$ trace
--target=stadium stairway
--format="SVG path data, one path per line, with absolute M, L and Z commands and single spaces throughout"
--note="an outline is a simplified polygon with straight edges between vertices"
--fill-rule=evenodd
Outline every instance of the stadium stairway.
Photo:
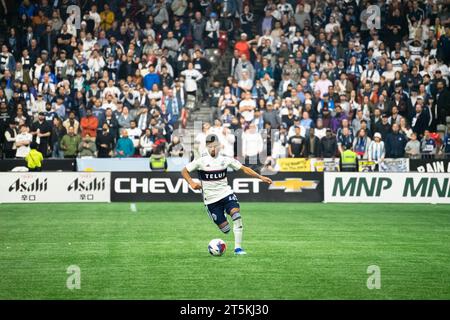
M 190 111 L 190 115 L 186 127 L 186 129 L 181 131 L 181 140 L 184 145 L 189 144 L 193 151 L 195 134 L 194 133 L 194 126 L 195 122 L 213 122 L 213 114 L 209 104 L 209 100 L 197 103 L 195 109 Z M 216 49 L 205 49 L 206 56 L 212 65 L 211 72 L 208 78 L 207 91 L 215 78 L 224 83 L 228 77 L 229 71 L 229 67 L 232 56 L 230 47 L 223 55 Z

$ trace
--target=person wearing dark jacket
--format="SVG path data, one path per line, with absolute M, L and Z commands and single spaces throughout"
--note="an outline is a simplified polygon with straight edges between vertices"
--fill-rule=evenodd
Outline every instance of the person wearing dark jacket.
M 427 106 L 423 107 L 422 103 L 417 102 L 416 105 L 415 110 L 416 108 L 416 113 L 412 119 L 412 130 L 417 134 L 419 138 L 422 138 L 425 130 L 428 129 L 429 124 L 430 120 L 430 111 Z
M 336 156 L 337 150 L 337 143 L 335 135 L 334 137 L 330 128 L 329 127 L 326 131 L 326 136 L 321 139 L 321 155 L 319 155 L 323 158 L 331 158 Z
M 386 158 L 399 158 L 404 157 L 405 153 L 405 148 L 407 141 L 407 139 L 405 135 L 399 132 L 399 126 L 396 122 L 392 126 L 392 132 L 388 134 L 386 138 L 385 137 Z
M 110 133 L 109 127 L 107 123 L 105 121 L 102 126 L 102 133 L 97 135 L 96 140 L 96 144 L 98 152 L 98 158 L 110 158 L 112 155 L 112 151 L 114 148 L 114 138 Z
M 15 158 L 16 154 L 16 148 L 15 141 L 18 134 L 18 133 L 15 120 L 11 119 L 9 122 L 9 126 L 6 130 L 4 134 L 5 141 L 4 146 L 4 153 L 6 158 Z
M 382 116 L 382 120 L 376 123 L 374 132 L 378 132 L 382 135 L 382 139 L 385 139 L 387 136 L 391 131 L 391 126 L 388 121 L 389 120 L 389 116 L 387 114 L 383 114 Z
M 437 92 L 434 101 L 432 110 L 436 110 L 437 116 L 437 124 L 446 124 L 446 117 L 450 116 L 450 93 L 446 87 L 445 80 L 441 80 L 437 82 Z
M 321 153 L 321 143 L 320 139 L 316 136 L 315 135 L 315 129 L 310 127 L 309 132 L 309 136 L 305 138 L 304 152 L 304 156 L 307 157 L 319 157 Z

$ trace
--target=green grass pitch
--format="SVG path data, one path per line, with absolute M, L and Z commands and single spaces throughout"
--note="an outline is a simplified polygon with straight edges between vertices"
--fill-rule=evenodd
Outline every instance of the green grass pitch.
M 138 212 L 131 212 L 129 203 L 109 204 L 66 204 L 0 205 L 0 299 L 450 299 L 450 206 L 441 205 L 325 204 L 240 203 L 244 226 L 244 248 L 249 252 L 247 256 L 233 256 L 233 234 L 223 235 L 209 219 L 201 203 L 137 203 Z M 228 243 L 228 250 L 223 257 L 211 257 L 207 251 L 207 244 L 211 238 L 222 238 Z M 66 289 L 67 267 L 75 264 L 81 268 L 81 289 Z M 367 267 L 376 264 L 381 270 L 381 289 L 367 289 Z

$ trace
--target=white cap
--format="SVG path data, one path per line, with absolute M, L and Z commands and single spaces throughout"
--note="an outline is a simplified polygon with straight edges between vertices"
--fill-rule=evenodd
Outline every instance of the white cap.
M 382 137 L 380 133 L 378 132 L 377 131 L 374 135 L 374 139 L 375 138 L 377 137 L 381 139 Z

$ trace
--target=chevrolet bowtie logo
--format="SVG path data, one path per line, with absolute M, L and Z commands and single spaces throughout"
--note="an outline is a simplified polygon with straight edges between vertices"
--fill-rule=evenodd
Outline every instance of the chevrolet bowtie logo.
M 302 180 L 304 179 L 296 178 L 288 178 L 282 181 L 273 181 L 273 183 L 269 186 L 269 190 L 284 190 L 284 192 L 302 192 L 303 189 L 311 190 L 316 189 L 318 185 L 318 181 Z

